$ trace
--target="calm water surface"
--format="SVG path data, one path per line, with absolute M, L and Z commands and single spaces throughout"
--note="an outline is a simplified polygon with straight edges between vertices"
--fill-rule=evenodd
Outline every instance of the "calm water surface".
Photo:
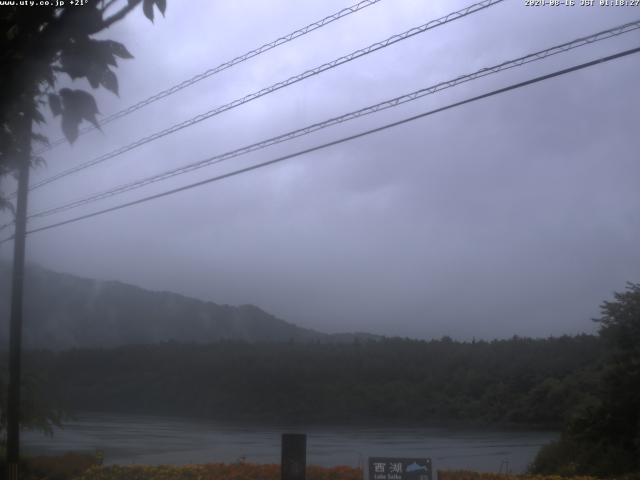
M 533 459 L 540 446 L 557 438 L 557 433 L 541 431 L 440 428 L 419 427 L 413 428 L 334 426 L 293 427 L 285 425 L 257 426 L 227 424 L 191 419 L 105 414 L 84 414 L 55 432 L 53 439 L 31 431 L 23 434 L 23 450 L 33 454 L 57 454 L 69 451 L 104 451 L 106 464 L 180 464 L 236 461 L 243 458 L 248 462 L 263 463 L 279 463 L 281 433 L 307 433 L 308 463 L 327 466 L 342 465 L 357 466 L 371 456 L 431 457 L 434 469 L 471 469 L 483 471 L 503 471 L 522 472 Z

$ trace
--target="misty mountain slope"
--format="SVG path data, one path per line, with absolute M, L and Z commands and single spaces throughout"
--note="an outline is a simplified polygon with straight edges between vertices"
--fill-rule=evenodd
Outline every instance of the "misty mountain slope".
M 214 304 L 168 292 L 155 292 L 119 282 L 93 280 L 50 271 L 31 265 L 26 268 L 23 341 L 27 348 L 42 348 L 61 349 L 77 347 L 109 347 L 130 344 L 163 342 L 167 341 L 203 343 L 225 339 L 247 341 L 330 340 L 332 336 L 303 328 L 277 318 L 252 305 L 234 306 Z M 2 346 L 7 345 L 11 272 L 11 266 L 3 262 L 0 266 L 0 310 L 2 317 L 0 340 Z M 336 341 L 343 340 L 341 335 Z

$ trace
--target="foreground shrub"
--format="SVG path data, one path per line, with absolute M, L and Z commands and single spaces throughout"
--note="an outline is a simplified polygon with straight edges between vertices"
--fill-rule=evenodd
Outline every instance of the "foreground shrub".
M 175 466 L 119 466 L 95 467 L 87 471 L 76 480 L 211 480 L 280 480 L 280 465 L 270 464 L 264 465 L 245 463 L 237 463 L 235 464 L 214 464 Z M 359 469 L 343 466 L 329 468 L 310 465 L 307 469 L 307 480 L 362 480 L 362 473 Z
M 566 480 L 566 478 L 558 475 L 536 475 L 530 474 L 520 475 L 489 473 L 485 473 L 470 471 L 458 470 L 460 471 L 438 471 L 438 480 Z M 575 476 L 570 479 L 573 480 L 598 480 L 597 478 L 589 476 Z
M 24 460 L 21 467 L 22 477 L 26 480 L 71 480 L 84 473 L 91 468 L 97 466 L 97 460 L 94 455 L 77 453 L 65 453 L 67 454 L 56 456 L 45 456 L 29 457 Z
M 627 473 L 632 472 L 637 461 L 629 450 L 605 441 L 599 442 L 579 441 L 564 437 L 557 441 L 549 444 L 541 448 L 530 467 L 529 472 L 533 474 L 544 475 L 555 474 L 565 477 L 572 477 L 578 475 L 588 475 L 601 478 L 621 478 L 630 479 L 640 475 Z

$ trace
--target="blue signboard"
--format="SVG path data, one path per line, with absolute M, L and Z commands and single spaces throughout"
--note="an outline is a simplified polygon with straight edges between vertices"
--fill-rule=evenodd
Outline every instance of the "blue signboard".
M 423 458 L 369 457 L 369 480 L 432 480 L 432 472 L 431 459 Z

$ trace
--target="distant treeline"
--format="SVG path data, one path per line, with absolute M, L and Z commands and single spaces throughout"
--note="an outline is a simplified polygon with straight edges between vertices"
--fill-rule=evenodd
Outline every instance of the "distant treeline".
M 77 349 L 61 352 L 29 352 L 26 357 L 27 367 L 47 380 L 49 398 L 70 411 L 97 411 L 199 416 L 217 419 L 238 419 L 322 422 L 367 421 L 394 421 L 402 423 L 444 421 L 533 425 L 552 427 L 560 426 L 572 408 L 588 400 L 596 388 L 603 349 L 598 336 L 582 336 L 539 339 L 514 338 L 500 341 L 457 342 L 447 338 L 430 341 L 391 339 L 374 342 L 343 344 L 223 342 L 205 345 L 171 343 L 120 347 L 112 349 Z

